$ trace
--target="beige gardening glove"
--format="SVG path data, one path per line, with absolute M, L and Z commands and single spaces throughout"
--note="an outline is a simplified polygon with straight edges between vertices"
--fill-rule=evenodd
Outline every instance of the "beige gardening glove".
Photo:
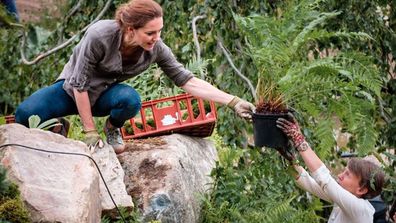
M 91 151 L 95 149 L 96 148 L 102 148 L 104 145 L 102 138 L 101 138 L 96 129 L 94 129 L 92 130 L 84 131 L 85 135 L 84 142 L 88 147 Z
M 254 112 L 255 108 L 255 106 L 251 103 L 244 100 L 236 96 L 227 104 L 228 107 L 233 108 L 236 113 L 241 117 L 246 119 L 251 120 L 252 116 L 252 112 Z

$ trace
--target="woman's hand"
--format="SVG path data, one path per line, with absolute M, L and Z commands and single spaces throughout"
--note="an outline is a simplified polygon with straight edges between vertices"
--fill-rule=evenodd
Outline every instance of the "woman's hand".
M 251 103 L 239 98 L 239 97 L 236 96 L 226 105 L 234 109 L 235 112 L 241 117 L 249 120 L 252 118 L 252 114 L 255 109 L 255 106 L 252 104 Z
M 303 134 L 302 134 L 298 123 L 294 117 L 291 113 L 288 113 L 288 119 L 292 120 L 290 121 L 283 118 L 279 118 L 276 122 L 277 123 L 277 127 L 281 129 L 289 138 L 293 143 L 296 149 L 297 148 L 305 141 L 305 138 Z
M 96 147 L 101 148 L 104 146 L 103 140 L 102 139 L 98 133 L 96 129 L 91 130 L 85 131 L 84 130 L 85 136 L 83 141 L 88 147 L 91 150 L 95 149 Z

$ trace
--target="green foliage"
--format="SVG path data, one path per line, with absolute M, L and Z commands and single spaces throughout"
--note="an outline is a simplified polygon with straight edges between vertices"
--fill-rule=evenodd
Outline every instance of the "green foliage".
M 23 202 L 19 199 L 14 198 L 16 199 L 9 199 L 0 205 L 0 219 L 2 219 L 15 223 L 26 223 L 31 222 L 29 217 L 29 213 L 26 210 L 23 205 Z
M 247 17 L 235 16 L 236 20 L 242 29 L 247 38 L 247 44 L 249 48 L 245 51 L 252 59 L 259 72 L 258 76 L 274 81 L 279 87 L 289 104 L 302 114 L 305 119 L 305 124 L 309 127 L 317 126 L 320 131 L 313 132 L 312 137 L 318 141 L 316 148 L 321 156 L 330 155 L 330 148 L 335 147 L 335 140 L 332 135 L 333 125 L 328 121 L 337 116 L 342 122 L 344 130 L 355 135 L 358 143 L 351 146 L 362 154 L 366 154 L 374 149 L 378 134 L 373 125 L 376 105 L 375 98 L 380 96 L 381 82 L 379 72 L 371 59 L 355 50 L 340 50 L 324 56 L 314 53 L 318 46 L 334 39 L 348 42 L 355 41 L 360 41 L 364 42 L 371 39 L 367 34 L 359 32 L 331 32 L 322 28 L 328 20 L 338 16 L 340 12 L 323 13 L 319 12 L 314 1 L 305 0 L 303 1 L 289 1 L 283 9 L 282 17 L 271 17 L 255 15 Z M 325 45 L 324 49 L 331 47 Z
M 272 150 L 236 150 L 224 145 L 220 136 L 215 133 L 212 137 L 218 149 L 219 159 L 216 166 L 211 175 L 214 179 L 214 189 L 211 194 L 202 198 L 203 202 L 203 216 L 200 222 L 319 222 L 320 217 L 316 216 L 315 211 L 321 210 L 321 204 L 316 203 L 300 202 L 305 199 L 305 194 L 298 190 L 291 178 L 288 174 L 278 155 Z
M 16 184 L 9 182 L 6 178 L 6 170 L 0 165 L 0 221 L 2 222 L 7 221 L 15 223 L 22 223 L 31 222 L 28 212 L 24 206 L 23 202 L 20 197 L 20 193 Z
M 140 212 L 139 209 L 136 208 L 132 210 L 130 210 L 127 208 L 123 207 L 119 207 L 120 209 L 120 211 L 126 222 L 131 223 L 135 223 L 142 222 L 142 217 Z M 102 215 L 101 223 L 124 223 L 123 219 L 119 216 L 114 216 L 114 213 L 110 213 L 103 216 Z M 152 222 L 154 223 L 154 221 L 149 221 Z

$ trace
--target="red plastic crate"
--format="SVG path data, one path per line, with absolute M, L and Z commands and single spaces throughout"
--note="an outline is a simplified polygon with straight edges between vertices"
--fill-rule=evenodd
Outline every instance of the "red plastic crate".
M 125 125 L 121 129 L 122 136 L 124 140 L 148 137 L 174 133 L 179 133 L 187 135 L 202 137 L 210 136 L 214 129 L 216 121 L 216 111 L 215 104 L 211 101 L 205 101 L 188 94 L 183 94 L 175 96 L 160 99 L 144 102 L 139 114 L 135 117 L 129 120 L 129 131 Z
M 15 123 L 15 116 L 13 115 L 7 115 L 9 116 L 5 116 L 5 118 L 6 124 Z

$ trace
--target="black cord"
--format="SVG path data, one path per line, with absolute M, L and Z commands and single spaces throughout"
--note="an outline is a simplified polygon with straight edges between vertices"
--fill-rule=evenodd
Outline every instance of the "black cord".
M 0 145 L 0 149 L 7 146 L 17 146 L 32 150 L 42 152 L 58 154 L 67 155 L 83 156 L 89 158 L 95 165 L 105 186 L 108 193 L 113 203 L 122 219 L 124 223 L 126 223 L 126 221 L 117 205 L 116 204 L 113 198 L 102 174 L 95 160 L 90 156 L 82 153 L 64 152 L 52 151 L 41 149 L 36 148 L 19 144 L 9 143 L 11 144 L 6 144 Z

